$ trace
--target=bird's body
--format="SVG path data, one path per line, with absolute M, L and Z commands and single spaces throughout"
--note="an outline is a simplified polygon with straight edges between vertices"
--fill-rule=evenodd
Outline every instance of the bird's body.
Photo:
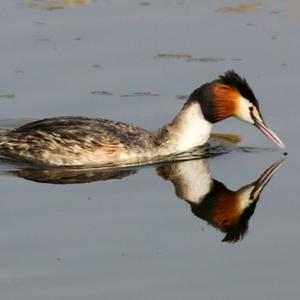
M 173 121 L 154 133 L 133 125 L 100 118 L 95 119 L 77 116 L 49 118 L 30 123 L 0 135 L 0 154 L 11 157 L 36 163 L 45 163 L 51 165 L 95 165 L 111 163 L 119 164 L 124 163 L 144 162 L 175 153 L 184 152 L 198 145 L 205 143 L 208 138 L 211 125 L 202 118 L 198 105 L 187 105 L 176 117 Z M 198 131 L 199 125 L 202 127 L 202 134 Z
M 231 70 L 218 79 L 204 85 L 193 92 L 188 100 L 180 111 L 171 122 L 163 126 L 155 132 L 151 132 L 133 125 L 104 119 L 94 119 L 82 117 L 61 117 L 39 120 L 0 134 L 0 154 L 20 160 L 51 165 L 94 165 L 114 163 L 139 163 L 186 151 L 203 144 L 208 140 L 212 126 L 216 122 L 231 116 L 235 116 L 258 127 L 269 137 L 280 146 L 284 145 L 277 136 L 267 128 L 262 119 L 256 98 L 245 80 Z
M 142 149 L 153 149 L 152 137 L 151 133 L 138 127 L 119 122 L 102 119 L 95 119 L 80 117 L 59 117 L 53 118 L 45 119 L 30 123 L 13 130 L 0 135 L 0 153 L 5 155 L 11 157 L 38 163 L 46 163 L 52 165 L 86 165 L 106 163 L 114 161 L 122 161 L 130 158 L 135 152 L 136 159 L 146 156 L 146 153 L 140 153 Z

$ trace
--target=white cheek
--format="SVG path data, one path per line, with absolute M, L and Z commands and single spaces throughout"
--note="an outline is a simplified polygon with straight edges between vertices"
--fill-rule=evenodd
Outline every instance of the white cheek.
M 251 196 L 252 191 L 254 190 L 254 186 L 252 186 L 252 187 L 241 190 L 238 195 L 239 203 L 239 205 L 240 211 L 246 210 L 245 209 L 250 206 L 253 201 L 250 196 Z
M 262 121 L 261 117 L 256 108 L 254 108 L 253 113 L 253 114 L 258 120 Z
M 254 124 L 254 122 L 251 117 L 249 109 L 249 107 L 253 107 L 253 104 L 248 101 L 248 100 L 241 96 L 239 100 L 239 105 L 236 116 L 237 117 L 241 120 L 249 123 Z

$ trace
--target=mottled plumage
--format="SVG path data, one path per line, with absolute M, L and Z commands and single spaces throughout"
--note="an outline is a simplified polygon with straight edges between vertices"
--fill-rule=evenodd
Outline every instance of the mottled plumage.
M 151 133 L 138 127 L 119 122 L 115 122 L 110 120 L 79 117 L 57 117 L 35 121 L 8 132 L 0 134 L 0 153 L 7 156 L 24 160 L 55 165 L 72 165 L 99 164 L 108 162 L 117 161 L 122 155 L 130 158 L 131 152 L 140 153 L 141 159 L 146 150 L 153 147 Z

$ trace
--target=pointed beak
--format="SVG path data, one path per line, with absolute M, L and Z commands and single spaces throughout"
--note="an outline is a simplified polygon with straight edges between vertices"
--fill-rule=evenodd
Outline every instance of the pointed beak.
M 285 148 L 285 146 L 284 144 L 278 136 L 269 128 L 267 126 L 265 123 L 257 118 L 252 114 L 252 118 L 254 122 L 254 125 L 264 134 L 276 144 L 281 148 Z
M 268 169 L 264 171 L 262 175 L 255 181 L 254 186 L 255 186 L 252 192 L 251 191 L 251 195 L 253 199 L 257 199 L 261 193 L 264 188 L 273 176 L 281 166 L 284 161 L 284 159 L 281 159 L 272 164 Z

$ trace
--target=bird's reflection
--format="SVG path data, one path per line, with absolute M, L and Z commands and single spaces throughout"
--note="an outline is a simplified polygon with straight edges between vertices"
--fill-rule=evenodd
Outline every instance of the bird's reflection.
M 106 170 L 94 168 L 85 169 L 63 168 L 38 168 L 28 169 L 26 168 L 15 171 L 13 171 L 16 176 L 32 181 L 41 183 L 60 184 L 70 184 L 87 183 L 97 181 L 102 181 L 114 179 L 120 179 L 134 174 L 138 171 L 133 169 L 117 170 Z
M 207 221 L 211 225 L 225 233 L 224 242 L 235 242 L 242 239 L 248 228 L 248 222 L 254 212 L 261 193 L 264 188 L 281 165 L 284 160 L 280 160 L 274 163 L 261 174 L 258 179 L 251 183 L 244 185 L 236 191 L 230 190 L 222 183 L 213 179 L 211 176 L 207 160 L 200 160 L 196 161 L 190 161 L 168 165 L 157 168 L 158 174 L 165 179 L 171 181 L 174 185 L 176 195 L 190 204 L 193 214 L 202 219 Z
M 261 174 L 258 179 L 241 187 L 236 191 L 229 190 L 223 183 L 213 179 L 210 172 L 208 159 L 199 159 L 180 162 L 175 162 L 161 165 L 156 168 L 157 174 L 164 179 L 172 182 L 174 186 L 177 197 L 184 200 L 191 206 L 191 210 L 194 215 L 204 220 L 225 234 L 223 241 L 230 242 L 235 242 L 242 239 L 248 228 L 248 223 L 254 212 L 261 193 L 264 188 L 281 165 L 283 160 L 276 161 Z M 36 182 L 56 184 L 66 184 L 83 183 L 115 179 L 120 179 L 135 174 L 138 169 L 119 169 L 106 170 L 94 168 L 85 169 L 63 168 L 23 168 L 9 173 L 13 175 Z

